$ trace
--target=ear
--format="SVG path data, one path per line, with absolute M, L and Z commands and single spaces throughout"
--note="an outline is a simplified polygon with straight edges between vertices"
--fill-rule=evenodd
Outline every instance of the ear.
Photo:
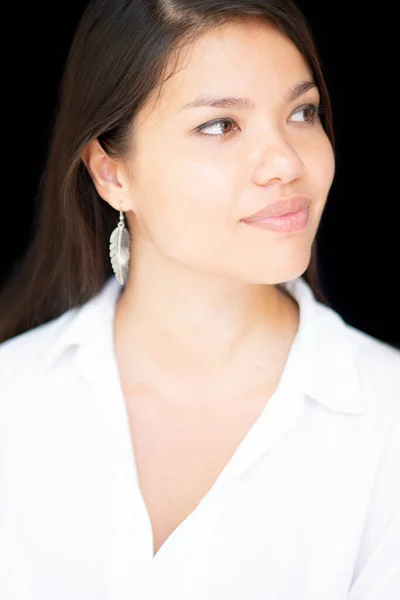
M 125 203 L 125 210 L 127 209 L 126 202 L 126 192 L 120 180 L 121 169 L 119 163 L 108 156 L 101 146 L 97 139 L 86 147 L 81 157 L 91 177 L 99 195 L 118 211 Z

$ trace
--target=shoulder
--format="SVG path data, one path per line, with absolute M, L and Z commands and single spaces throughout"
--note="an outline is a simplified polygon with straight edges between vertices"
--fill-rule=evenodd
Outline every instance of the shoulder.
M 300 341 L 303 355 L 302 364 L 303 373 L 309 394 L 329 408 L 348 414 L 373 414 L 377 417 L 390 414 L 400 408 L 400 350 L 391 345 L 372 336 L 345 321 L 342 315 L 333 308 L 317 300 L 308 284 L 301 277 L 286 283 L 285 287 L 300 306 Z
M 8 445 L 13 436 L 14 427 L 20 422 L 32 417 L 32 398 L 40 398 L 45 402 L 43 382 L 40 378 L 40 367 L 42 359 L 58 340 L 66 328 L 76 309 L 71 309 L 60 316 L 43 324 L 33 328 L 4 342 L 0 346 L 0 454 L 2 448 Z M 34 414 L 39 409 L 38 402 L 35 402 Z
M 365 395 L 367 399 L 372 397 L 386 399 L 386 401 L 394 403 L 398 410 L 400 407 L 400 350 L 357 329 L 347 325 L 348 332 L 353 348 L 355 363 L 360 377 L 360 381 Z
M 400 409 L 400 350 L 391 345 L 372 336 L 346 322 L 340 314 L 331 308 L 320 303 L 314 303 L 308 314 L 304 332 L 308 342 L 306 349 L 308 356 L 306 364 L 310 363 L 311 375 L 317 383 L 313 382 L 316 391 L 329 406 L 338 408 L 351 414 L 364 414 L 367 418 L 372 417 L 375 422 L 388 418 Z
M 343 353 L 345 360 L 351 361 L 354 377 L 358 384 L 361 396 L 365 406 L 367 413 L 399 413 L 400 407 L 400 350 L 389 344 L 372 336 L 345 322 L 341 316 L 337 315 L 337 322 L 338 334 L 344 341 L 339 347 Z
M 2 398 L 5 390 L 11 387 L 14 381 L 26 380 L 35 375 L 36 369 L 45 351 L 55 343 L 64 330 L 75 313 L 77 309 L 71 309 L 58 317 L 43 324 L 35 327 L 8 340 L 0 345 L 0 398 Z

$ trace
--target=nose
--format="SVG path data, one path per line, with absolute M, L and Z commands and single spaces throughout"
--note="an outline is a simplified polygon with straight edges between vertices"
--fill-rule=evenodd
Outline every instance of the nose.
M 276 133 L 275 134 L 269 133 L 267 143 L 265 143 L 265 137 L 258 163 L 254 173 L 254 180 L 260 185 L 264 185 L 268 184 L 270 180 L 279 180 L 283 183 L 288 183 L 303 176 L 306 170 L 305 166 L 298 151 L 288 142 L 282 134 Z

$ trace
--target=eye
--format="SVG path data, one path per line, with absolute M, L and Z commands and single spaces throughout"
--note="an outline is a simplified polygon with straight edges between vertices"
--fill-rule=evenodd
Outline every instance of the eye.
M 234 120 L 227 118 L 211 121 L 197 128 L 195 132 L 205 136 L 225 138 L 231 134 L 237 129 L 232 129 L 233 124 L 236 123 Z M 305 118 L 291 118 L 296 122 L 312 124 L 316 124 L 320 120 L 320 116 L 323 112 L 323 108 L 321 104 L 308 104 L 299 108 L 293 115 L 299 115 L 304 114 Z M 228 124 L 228 131 L 222 126 Z M 205 133 L 206 130 L 213 131 L 213 133 Z
M 226 137 L 234 131 L 229 129 L 235 121 L 231 119 L 218 119 L 205 124 L 199 127 L 196 131 L 202 135 L 206 136 L 221 137 Z M 227 132 L 225 127 L 221 127 L 221 125 L 228 124 L 228 130 Z M 205 130 L 214 131 L 214 133 L 204 133 Z M 222 130 L 222 134 L 218 133 Z
M 307 104 L 297 110 L 293 115 L 301 115 L 302 113 L 306 115 L 305 119 L 291 119 L 297 122 L 304 122 L 313 124 L 319 121 L 320 116 L 323 112 L 323 108 L 321 104 L 320 105 L 314 104 Z

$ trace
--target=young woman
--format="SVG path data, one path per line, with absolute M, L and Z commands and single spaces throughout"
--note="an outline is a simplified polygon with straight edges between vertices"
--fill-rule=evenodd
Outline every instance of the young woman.
M 329 98 L 312 38 L 302 13 L 288 0 L 94 0 L 89 4 L 76 31 L 66 67 L 42 191 L 42 205 L 34 242 L 2 293 L 0 327 L 1 468 L 0 472 L 1 566 L 0 595 L 8 600 L 390 600 L 399 597 L 400 352 L 345 323 L 328 305 L 317 285 L 316 235 L 334 175 L 333 131 Z

